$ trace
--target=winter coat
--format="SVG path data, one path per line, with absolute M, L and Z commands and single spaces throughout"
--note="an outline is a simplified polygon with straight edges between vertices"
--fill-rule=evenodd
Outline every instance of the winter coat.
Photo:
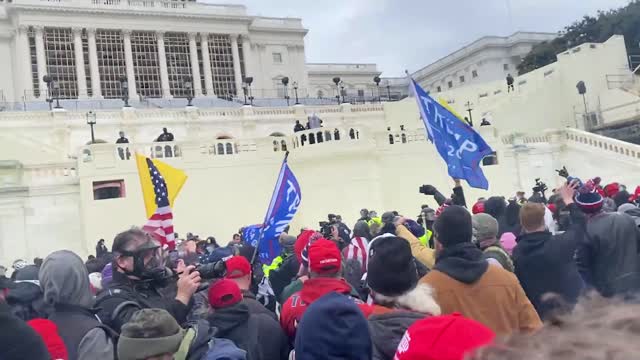
M 447 247 L 440 253 L 435 268 L 419 281 L 430 285 L 435 291 L 435 297 L 442 310 L 443 315 L 458 312 L 467 317 L 482 323 L 493 330 L 497 335 L 507 335 L 515 332 L 536 330 L 543 326 L 538 315 L 515 276 L 509 272 L 497 266 L 491 266 L 483 259 L 481 251 L 472 243 L 468 242 Z
M 557 311 L 570 311 L 576 303 L 584 288 L 584 284 L 577 267 L 574 256 L 577 245 L 584 237 L 584 224 L 578 221 L 574 221 L 568 230 L 562 234 L 554 235 L 547 231 L 524 234 L 517 238 L 517 245 L 514 250 L 513 255 L 515 267 L 515 273 L 522 287 L 538 313 L 543 320 Z M 553 300 L 543 301 L 543 296 L 549 293 L 560 295 L 562 299 L 559 303 Z M 574 215 L 578 210 L 576 205 L 570 205 L 570 210 Z
M 640 284 L 640 265 L 638 254 L 640 239 L 640 231 L 631 217 L 624 214 L 614 213 L 600 213 L 590 218 L 587 222 L 586 235 L 584 239 L 578 246 L 576 258 L 579 270 L 588 285 L 595 287 L 603 296 L 608 297 L 633 293 L 637 291 Z
M 232 341 L 241 349 L 247 351 L 247 360 L 270 360 L 287 359 L 289 351 L 288 340 L 277 322 L 272 318 L 264 314 L 251 314 L 248 305 L 241 302 L 226 308 L 218 309 L 208 317 L 209 325 L 218 329 L 215 337 L 228 339 Z
M 9 290 L 5 300 L 10 307 L 13 314 L 24 321 L 26 321 L 37 318 L 47 318 L 43 298 L 42 291 L 39 285 L 32 282 L 15 282 Z
M 251 314 L 262 314 L 270 317 L 277 321 L 277 317 L 275 313 L 268 310 L 263 304 L 256 300 L 256 296 L 250 291 L 244 290 L 242 291 L 243 297 L 242 303 L 243 301 L 247 305 Z
M 0 301 L 0 357 L 3 360 L 21 360 L 25 359 L 34 360 L 50 360 L 51 356 L 41 337 L 28 325 L 22 320 L 11 313 L 11 309 L 9 305 L 3 301 Z
M 291 255 L 284 259 L 281 265 L 276 269 L 271 270 L 269 273 L 269 281 L 277 301 L 282 304 L 285 299 L 282 299 L 282 295 L 285 288 L 296 278 L 300 265 L 296 256 Z
M 373 360 L 392 360 L 399 343 L 408 327 L 416 321 L 424 318 L 428 316 L 435 316 L 440 315 L 441 311 L 433 296 L 433 291 L 431 287 L 425 284 L 418 284 L 416 287 L 407 293 L 396 297 L 387 297 L 376 293 L 376 300 L 385 300 L 385 303 L 394 305 L 394 308 L 386 312 L 380 311 L 379 306 L 369 318 L 369 326 L 373 347 Z
M 343 279 L 328 278 L 320 277 L 310 279 L 304 282 L 300 291 L 295 293 L 288 298 L 282 307 L 280 317 L 280 323 L 286 334 L 292 341 L 295 338 L 296 328 L 302 317 L 307 307 L 317 299 L 330 292 L 335 292 L 340 294 L 349 295 L 352 290 L 351 286 Z M 358 298 L 352 298 L 357 304 L 364 304 Z
M 114 358 L 114 344 L 112 340 L 113 332 L 103 326 L 93 310 L 94 298 L 89 289 L 89 280 L 87 270 L 79 256 L 69 251 L 64 250 L 52 253 L 44 260 L 39 273 L 40 282 L 44 292 L 44 300 L 52 309 L 48 319 L 56 324 L 60 336 L 63 340 L 68 352 L 69 360 L 85 359 L 110 360 Z
M 419 261 L 427 267 L 427 268 L 432 269 L 435 263 L 435 250 L 432 249 L 422 244 L 419 239 L 414 236 L 405 226 L 401 225 L 396 227 L 396 235 L 408 241 L 411 247 L 412 255 Z

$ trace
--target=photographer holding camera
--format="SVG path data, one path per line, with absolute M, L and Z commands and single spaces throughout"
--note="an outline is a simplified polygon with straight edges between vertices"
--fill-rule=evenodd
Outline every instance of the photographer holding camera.
M 451 204 L 466 207 L 466 202 L 463 189 L 461 185 L 460 179 L 453 179 L 454 181 L 453 193 L 450 198 L 451 200 Z M 439 206 L 442 206 L 449 200 L 432 185 L 423 185 L 419 188 L 419 192 L 425 195 L 429 196 L 433 196 Z
M 131 229 L 118 234 L 114 239 L 112 250 L 115 257 L 112 264 L 113 268 L 113 279 L 109 286 L 96 298 L 96 307 L 100 309 L 99 316 L 103 323 L 120 333 L 121 328 L 138 310 L 148 308 L 158 308 L 167 310 L 180 324 L 184 323 L 190 308 L 191 298 L 200 285 L 200 274 L 193 265 L 185 267 L 181 261 L 178 265 L 177 283 L 175 280 L 176 276 L 164 266 L 160 245 L 146 233 L 139 229 Z M 162 296 L 160 291 L 171 284 L 177 288 L 175 298 L 167 298 Z
M 546 194 L 545 193 L 548 189 L 547 185 L 538 178 L 536 178 L 535 181 L 535 185 L 532 189 L 533 193 L 531 197 L 528 200 L 528 202 L 539 203 L 547 204 Z

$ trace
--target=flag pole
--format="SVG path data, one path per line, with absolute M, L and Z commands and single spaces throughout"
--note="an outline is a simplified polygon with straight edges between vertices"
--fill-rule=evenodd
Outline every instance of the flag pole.
M 258 240 L 255 247 L 251 260 L 251 265 L 255 264 L 256 259 L 260 244 L 262 240 L 263 235 L 266 221 L 266 216 L 265 219 L 262 224 L 260 231 Z M 287 160 L 289 155 L 289 151 L 286 151 L 285 156 L 282 163 L 283 165 Z M 278 189 L 274 189 L 274 193 L 276 190 Z M 276 186 L 278 181 L 277 179 L 276 184 Z M 273 199 L 273 194 L 272 196 L 272 201 Z M 270 203 L 269 207 L 272 205 Z M 282 170 L 282 166 L 281 164 L 281 168 Z

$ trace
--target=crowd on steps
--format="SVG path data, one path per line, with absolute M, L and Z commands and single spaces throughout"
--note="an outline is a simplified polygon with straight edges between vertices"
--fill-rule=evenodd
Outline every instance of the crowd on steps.
M 529 199 L 520 191 L 512 197 L 493 196 L 468 205 L 461 183 L 455 179 L 450 197 L 428 184 L 419 189 L 439 206 L 423 205 L 416 220 L 391 210 L 381 214 L 362 208 L 352 231 L 339 215 L 329 215 L 321 229 L 286 230 L 278 239 L 282 253 L 267 264 L 257 261 L 255 245 L 247 242 L 241 229 L 226 246 L 190 233 L 170 252 L 144 231 L 135 227 L 117 234 L 108 248 L 102 238 L 87 261 L 70 251 L 61 249 L 31 263 L 19 258 L 9 269 L 0 266 L 0 359 L 59 360 L 248 360 L 465 360 L 640 359 L 640 212 L 640 186 L 630 193 L 625 185 L 614 182 L 604 185 L 601 178 L 578 179 L 561 170 L 561 184 L 547 198 L 546 187 L 537 183 Z

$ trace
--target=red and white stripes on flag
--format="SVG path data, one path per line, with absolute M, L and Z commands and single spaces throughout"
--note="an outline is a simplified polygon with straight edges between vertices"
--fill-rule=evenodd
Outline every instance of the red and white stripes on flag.
M 363 273 L 367 273 L 368 249 L 368 243 L 367 239 L 360 237 L 354 237 L 351 242 L 347 247 L 343 249 L 343 257 L 347 260 L 351 259 L 356 260 L 360 263 Z
M 171 208 L 168 205 L 163 207 L 159 207 L 148 221 L 143 227 L 143 230 L 151 235 L 162 244 L 162 247 L 171 250 L 175 250 L 175 237 L 173 223 L 173 216 Z

